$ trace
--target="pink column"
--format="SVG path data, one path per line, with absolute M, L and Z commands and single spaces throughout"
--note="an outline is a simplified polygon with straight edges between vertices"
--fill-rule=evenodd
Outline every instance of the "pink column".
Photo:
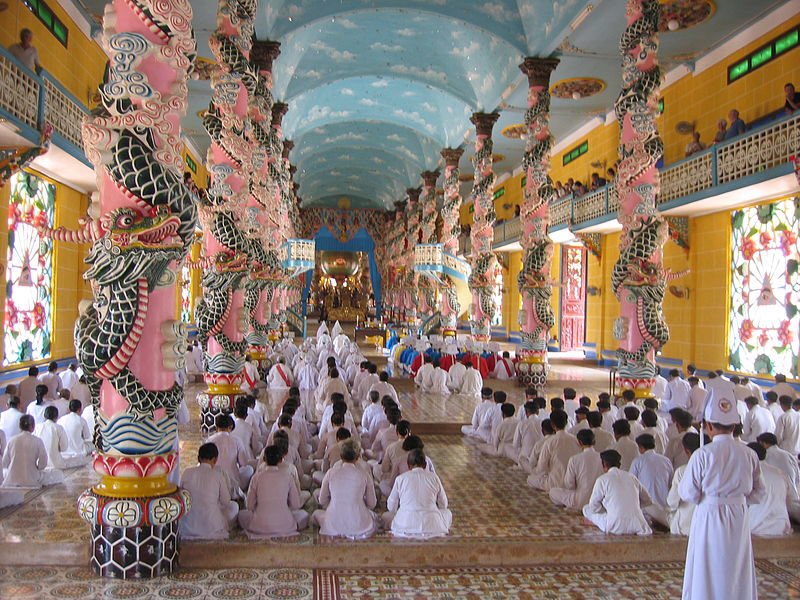
M 418 277 L 414 268 L 414 257 L 415 247 L 419 240 L 420 226 L 419 199 L 421 192 L 421 188 L 409 188 L 406 190 L 408 200 L 406 214 L 405 212 L 406 222 L 404 252 L 404 287 L 403 292 L 406 321 L 416 328 L 420 302 L 418 291 Z
M 499 113 L 473 113 L 471 121 L 476 127 L 473 162 L 475 170 L 472 196 L 474 207 L 471 240 L 472 249 L 470 259 L 472 270 L 468 283 L 472 294 L 472 301 L 470 311 L 470 325 L 473 338 L 479 341 L 488 341 L 491 337 L 491 322 L 498 310 L 493 296 L 497 263 L 492 248 L 495 220 L 493 193 L 495 179 L 492 162 L 493 149 L 492 134 L 493 127 L 499 117 Z
M 422 174 L 423 185 L 420 197 L 422 244 L 437 244 L 436 227 L 437 208 L 436 193 L 436 182 L 440 174 L 439 170 L 425 171 Z M 427 277 L 417 277 L 418 289 L 419 309 L 421 321 L 421 329 L 424 334 L 428 334 L 436 325 L 436 314 L 439 310 L 437 294 L 437 286 L 434 281 Z
M 459 162 L 463 153 L 463 148 L 448 148 L 442 150 L 441 154 L 445 161 L 444 184 L 444 198 L 442 210 L 443 225 L 441 241 L 445 252 L 455 256 L 458 252 L 458 240 L 460 233 L 459 219 L 461 202 L 459 174 Z M 448 275 L 443 275 L 441 280 L 445 283 L 441 289 L 441 297 L 442 331 L 444 336 L 456 336 L 457 330 L 457 320 L 461 310 L 452 279 Z
M 620 128 L 619 163 L 615 184 L 620 203 L 619 216 L 623 229 L 620 245 L 620 256 L 612 271 L 612 288 L 620 303 L 620 315 L 614 323 L 615 337 L 621 341 L 617 354 L 619 363 L 617 379 L 619 387 L 634 389 L 638 397 L 650 397 L 656 373 L 655 354 L 669 339 L 669 331 L 662 314 L 662 304 L 665 292 L 665 274 L 662 265 L 662 248 L 668 234 L 667 222 L 655 211 L 660 187 L 656 163 L 663 155 L 663 143 L 658 133 L 655 120 L 661 74 L 657 58 L 659 44 L 658 29 L 660 6 L 658 0 L 628 0 L 626 6 L 627 26 L 619 43 L 622 55 L 623 87 L 614 107 Z
M 553 246 L 547 234 L 550 219 L 549 204 L 555 196 L 551 180 L 548 175 L 552 138 L 549 128 L 550 106 L 549 80 L 551 73 L 559 63 L 558 59 L 528 58 L 519 66 L 528 79 L 528 107 L 525 118 L 528 135 L 523 163 L 526 170 L 526 182 L 521 210 L 523 260 L 518 282 L 523 304 L 519 319 L 522 342 L 518 352 L 518 382 L 525 386 L 532 385 L 541 391 L 544 387 L 549 369 L 547 358 L 547 343 L 555 321 L 550 302 L 553 282 L 550 272 L 553 252 Z
M 178 545 L 177 525 L 189 502 L 188 496 L 167 479 L 178 458 L 176 414 L 184 392 L 175 382 L 175 369 L 182 367 L 186 328 L 174 319 L 176 296 L 175 275 L 192 242 L 197 215 L 190 195 L 182 182 L 180 120 L 186 109 L 187 76 L 196 47 L 191 29 L 192 13 L 188 0 L 165 0 L 159 3 L 145 2 L 149 17 L 125 0 L 116 0 L 105 8 L 102 44 L 110 60 L 106 79 L 99 89 L 103 110 L 87 118 L 82 126 L 85 149 L 96 170 L 101 216 L 81 232 L 51 231 L 54 238 L 91 241 L 85 276 L 92 284 L 94 300 L 79 316 L 75 329 L 76 354 L 89 384 L 95 416 L 93 467 L 102 479 L 78 498 L 79 515 L 91 525 L 91 566 L 98 575 L 119 578 L 145 578 L 170 573 L 177 567 Z

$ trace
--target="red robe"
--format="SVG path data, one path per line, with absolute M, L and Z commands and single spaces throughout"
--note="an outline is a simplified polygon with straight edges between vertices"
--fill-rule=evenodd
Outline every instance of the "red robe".
M 453 355 L 443 355 L 440 360 L 440 367 L 447 372 L 450 368 L 456 361 L 456 357 Z
M 418 353 L 413 360 L 410 367 L 410 377 L 414 378 L 421 367 L 423 363 L 423 359 L 424 353 Z

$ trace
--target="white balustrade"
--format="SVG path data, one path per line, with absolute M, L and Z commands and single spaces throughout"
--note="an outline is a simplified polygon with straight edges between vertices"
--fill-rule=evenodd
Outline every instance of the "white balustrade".
M 743 178 L 788 162 L 797 153 L 800 142 L 800 114 L 791 118 L 783 120 L 740 136 L 716 148 L 717 160 L 717 185 Z
M 11 59 L 0 53 L 0 107 L 11 115 L 34 129 L 38 129 L 37 125 L 40 84 L 31 74 L 20 67 Z
M 660 172 L 660 203 L 692 194 L 710 188 L 714 185 L 712 167 L 713 151 L 698 154 L 666 168 Z
M 82 151 L 83 147 L 81 128 L 82 121 L 86 114 L 85 108 L 74 100 L 49 79 L 45 77 L 45 121 L 53 126 L 54 130 Z

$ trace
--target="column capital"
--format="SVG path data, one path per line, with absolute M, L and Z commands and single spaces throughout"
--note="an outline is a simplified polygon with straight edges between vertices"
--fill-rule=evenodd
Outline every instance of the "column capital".
M 272 126 L 281 126 L 283 116 L 287 113 L 289 107 L 288 104 L 281 102 L 275 102 L 272 107 Z
M 446 166 L 451 167 L 457 167 L 462 156 L 464 152 L 464 148 L 446 148 L 440 151 L 441 156 L 445 159 Z
M 523 62 L 519 65 L 520 70 L 528 77 L 528 87 L 543 87 L 548 88 L 551 74 L 561 61 L 557 58 L 526 57 Z
M 436 182 L 440 175 L 440 171 L 438 169 L 433 171 L 426 171 L 422 172 L 421 176 L 425 187 L 435 187 Z
M 296 173 L 297 169 L 296 165 L 290 164 L 289 169 L 290 174 L 292 177 Z
M 253 40 L 250 52 L 250 62 L 260 71 L 265 71 L 272 72 L 273 62 L 280 54 L 280 42 L 268 40 L 261 41 L 257 40 Z
M 409 205 L 410 208 L 413 208 L 413 205 L 418 201 L 421 194 L 421 188 L 419 187 L 417 188 L 407 188 L 406 192 L 408 197 Z
M 470 121 L 475 125 L 476 129 L 477 135 L 483 135 L 491 137 L 494 124 L 496 123 L 499 117 L 499 112 L 495 111 L 491 113 L 477 112 L 472 114 Z
M 294 142 L 291 140 L 284 140 L 282 154 L 282 158 L 288 159 L 289 155 L 291 151 L 294 147 Z

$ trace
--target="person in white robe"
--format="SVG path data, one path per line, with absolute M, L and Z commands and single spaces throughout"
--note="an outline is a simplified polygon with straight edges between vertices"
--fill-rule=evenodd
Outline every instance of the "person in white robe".
M 377 518 L 373 510 L 377 503 L 373 479 L 355 464 L 361 452 L 359 446 L 352 440 L 346 440 L 340 444 L 340 460 L 329 469 L 323 479 L 318 502 L 321 508 L 312 514 L 312 521 L 319 526 L 321 535 L 362 539 L 372 536 L 377 531 Z
M 52 401 L 58 398 L 60 392 L 63 386 L 57 372 L 58 368 L 57 362 L 53 361 L 48 365 L 48 371 L 38 376 L 38 380 L 40 384 L 47 386 L 48 391 L 45 395 L 45 400 Z
M 21 431 L 19 425 L 19 420 L 25 413 L 19 410 L 21 402 L 19 396 L 8 399 L 8 408 L 0 413 L 0 428 L 4 432 L 7 442 Z
M 654 520 L 668 527 L 669 522 L 667 514 L 667 500 L 673 475 L 673 467 L 671 461 L 665 456 L 655 451 L 655 438 L 648 432 L 637 437 L 636 441 L 640 454 L 633 462 L 629 472 L 636 477 L 646 490 L 651 500 L 651 504 L 644 507 L 644 511 Z
M 763 392 L 760 386 L 754 381 L 750 380 L 748 376 L 744 376 L 740 378 L 741 384 L 745 386 L 749 391 L 749 395 L 756 397 L 760 405 L 764 406 L 765 405 Z
M 424 355 L 422 365 L 419 369 L 414 377 L 414 382 L 416 386 L 424 391 L 428 387 L 430 386 L 430 378 L 434 370 L 433 359 L 428 355 Z
M 732 390 L 726 392 L 710 384 L 719 378 L 709 378 L 708 387 L 714 390 L 704 414 L 706 431 L 713 441 L 694 452 L 688 463 L 679 487 L 681 500 L 696 504 L 689 535 L 683 583 L 683 600 L 749 600 L 757 597 L 756 575 L 752 547 L 747 505 L 760 503 L 765 496 L 765 487 L 758 458 L 750 449 L 733 438 L 732 432 L 739 419 Z M 707 552 L 710 547 L 716 551 Z
M 662 415 L 666 416 L 672 408 L 680 408 L 687 411 L 690 407 L 690 399 L 691 387 L 689 383 L 681 377 L 679 369 L 672 369 L 669 374 L 669 378 L 660 403 Z
M 36 387 L 36 393 L 35 400 L 29 404 L 26 411 L 28 415 L 33 416 L 36 423 L 38 424 L 44 422 L 44 412 L 47 407 L 51 405 L 51 402 L 46 399 L 47 391 L 47 386 L 43 384 L 38 384 Z
M 461 393 L 464 378 L 467 368 L 463 363 L 456 361 L 450 366 L 448 373 L 448 386 L 451 391 L 456 394 Z
M 471 421 L 471 425 L 462 426 L 461 430 L 464 435 L 476 437 L 487 443 L 491 438 L 491 415 L 494 408 L 493 391 L 491 388 L 483 388 L 480 393 L 481 395 L 481 401 L 474 410 Z
M 620 419 L 613 423 L 613 431 L 616 442 L 614 448 L 622 456 L 620 468 L 625 471 L 629 471 L 632 463 L 639 454 L 638 447 L 631 436 L 630 420 Z
M 466 370 L 462 379 L 460 392 L 462 395 L 473 396 L 480 396 L 483 385 L 483 379 L 479 371 L 473 367 L 472 362 L 468 360 L 464 363 Z
M 385 371 L 382 371 L 379 376 L 379 381 L 371 385 L 366 393 L 368 394 L 372 391 L 377 391 L 382 399 L 383 397 L 388 396 L 399 406 L 399 398 L 396 389 L 389 381 L 389 373 Z
M 318 328 L 316 332 L 316 337 L 318 341 L 322 336 L 327 335 L 329 335 L 329 330 L 326 321 L 322 321 L 321 323 L 320 321 Z
M 256 388 L 260 380 L 260 376 L 257 368 L 249 356 L 245 356 L 244 370 L 242 371 L 243 377 L 241 384 L 241 388 L 244 394 L 252 394 Z
M 776 384 L 770 389 L 780 398 L 782 396 L 789 396 L 793 401 L 797 399 L 797 393 L 793 387 L 786 381 L 786 376 L 783 374 L 775 374 L 775 380 Z
M 757 440 L 766 450 L 766 457 L 765 462 L 780 469 L 785 474 L 790 485 L 794 487 L 796 492 L 800 493 L 800 466 L 798 463 L 797 457 L 779 447 L 776 436 L 771 433 L 764 433 L 759 436 Z
M 504 403 L 500 405 L 502 420 L 498 426 L 493 429 L 491 443 L 480 446 L 480 449 L 489 454 L 495 456 L 500 456 L 508 458 L 513 461 L 517 460 L 518 454 L 514 447 L 514 438 L 519 422 L 514 417 L 516 409 L 513 404 L 508 403 Z
M 433 370 L 430 375 L 420 388 L 422 392 L 432 394 L 445 395 L 449 395 L 450 391 L 447 384 L 448 380 L 447 372 L 440 367 L 438 360 L 433 362 Z
M 790 495 L 790 487 L 785 475 L 780 469 L 764 462 L 766 458 L 766 450 L 757 442 L 751 442 L 747 446 L 754 451 L 760 462 L 761 472 L 765 488 L 764 498 L 758 503 L 748 505 L 748 514 L 751 534 L 758 536 L 780 536 L 792 534 L 792 530 L 788 509 L 789 502 L 793 500 Z
M 331 338 L 334 338 L 339 335 L 343 333 L 343 329 L 341 325 L 338 320 L 337 320 L 331 329 L 330 334 Z
M 79 378 L 77 374 L 77 370 L 78 366 L 76 362 L 72 362 L 67 368 L 58 374 L 61 380 L 62 388 L 71 391 L 75 383 L 77 383 Z
M 399 537 L 429 538 L 447 535 L 452 523 L 452 514 L 448 507 L 448 500 L 440 478 L 433 472 L 426 470 L 427 460 L 423 450 L 416 449 L 409 452 L 407 463 L 410 470 L 398 476 L 387 501 L 387 512 L 383 516 L 384 525 L 391 530 L 392 534 Z
M 590 429 L 585 429 L 578 432 L 576 437 L 581 449 L 580 453 L 573 456 L 569 459 L 564 477 L 563 486 L 553 487 L 549 490 L 549 496 L 554 504 L 566 507 L 568 510 L 579 511 L 589 502 L 596 480 L 603 472 L 602 462 L 599 454 L 594 447 L 595 439 L 594 432 Z
M 694 421 L 699 422 L 702 418 L 702 413 L 705 406 L 705 401 L 708 391 L 703 385 L 701 380 L 696 377 L 691 377 L 687 380 L 690 386 L 689 403 L 689 407 L 687 410 L 692 416 Z
M 86 463 L 86 457 L 74 457 L 65 458 L 61 453 L 68 450 L 69 445 L 66 433 L 63 428 L 57 424 L 58 413 L 56 407 L 48 406 L 44 413 L 45 417 L 43 422 L 36 425 L 34 435 L 43 441 L 48 457 L 48 464 L 47 469 L 60 471 L 64 469 L 80 466 Z M 59 478 L 58 474 L 52 476 Z
M 377 432 L 379 422 L 385 419 L 385 414 L 380 403 L 381 396 L 375 389 L 369 393 L 369 403 L 364 409 L 362 413 L 361 426 L 361 433 L 362 443 L 366 446 L 370 446 Z
M 774 433 L 776 425 L 773 417 L 770 411 L 759 404 L 758 399 L 754 396 L 748 395 L 744 400 L 748 410 L 742 423 L 743 427 L 742 437 L 745 442 L 755 442 L 761 433 Z
M 215 468 L 220 453 L 214 443 L 204 443 L 198 450 L 198 465 L 185 469 L 179 486 L 190 493 L 192 503 L 187 513 L 181 518 L 179 529 L 182 539 L 227 539 L 239 510 L 238 504 L 231 500 L 226 478 L 222 471 Z
M 649 434 L 654 437 L 656 454 L 666 455 L 666 450 L 669 444 L 669 440 L 667 435 L 658 424 L 659 418 L 655 411 L 648 409 L 643 411 L 640 420 L 642 427 L 641 434 Z
M 89 389 L 84 376 L 80 376 L 77 382 L 72 387 L 70 391 L 70 399 L 79 400 L 84 408 L 88 407 L 91 403 L 91 397 Z
M 528 486 L 547 492 L 554 487 L 563 487 L 564 477 L 569 460 L 573 456 L 580 453 L 581 449 L 575 436 L 566 431 L 568 419 L 567 413 L 561 410 L 555 410 L 550 413 L 549 421 L 555 431 L 555 435 L 547 437 L 541 449 L 535 471 L 527 478 Z
M 779 397 L 780 406 L 783 412 L 776 421 L 775 433 L 780 447 L 790 453 L 796 456 L 800 453 L 800 412 L 796 411 L 792 409 L 792 398 L 786 394 Z
M 651 500 L 646 490 L 635 476 L 620 469 L 621 455 L 615 450 L 607 450 L 601 454 L 604 474 L 599 476 L 595 482 L 589 502 L 584 506 L 582 511 L 585 518 L 605 533 L 619 535 L 633 534 L 638 535 L 651 535 L 652 531 L 645 518 L 642 507 L 650 504 Z
M 296 378 L 298 387 L 301 390 L 314 390 L 317 388 L 319 375 L 317 370 L 313 363 L 305 358 L 303 358 L 300 363 L 300 367 L 297 372 Z
M 279 467 L 283 457 L 281 449 L 273 445 L 265 447 L 264 454 L 265 467 L 261 468 L 253 475 L 246 499 L 246 509 L 239 512 L 238 519 L 240 525 L 250 539 L 293 536 L 308 526 L 309 514 L 303 510 L 299 491 L 289 471 Z
M 31 366 L 28 370 L 28 375 L 19 382 L 18 387 L 18 394 L 21 400 L 20 409 L 26 413 L 28 405 L 34 401 L 36 395 L 35 390 L 39 384 L 38 379 L 39 369 L 35 366 Z
M 501 357 L 497 358 L 493 374 L 496 379 L 505 380 L 515 379 L 516 375 L 514 366 L 510 358 L 509 352 L 505 351 Z
M 700 446 L 700 437 L 697 431 L 687 432 L 680 438 L 682 447 L 687 460 L 675 469 L 670 490 L 667 496 L 667 515 L 669 522 L 670 533 L 675 535 L 688 536 L 695 508 L 695 503 L 685 501 L 680 497 L 679 486 L 685 472 L 688 460 L 691 456 Z
M 659 400 L 662 400 L 666 392 L 668 381 L 658 372 L 655 377 L 655 381 L 653 386 L 652 391 L 653 396 Z
M 267 377 L 267 385 L 269 389 L 288 389 L 294 385 L 293 376 L 291 370 L 286 366 L 284 357 L 280 357 L 277 363 L 272 366 Z
M 256 458 L 260 453 L 262 449 L 260 437 L 260 433 L 247 420 L 249 411 L 245 397 L 240 396 L 236 399 L 233 413 L 234 421 L 234 427 L 231 435 L 239 439 L 247 454 L 247 463 L 254 464 Z
M 524 416 L 519 422 L 516 430 L 513 444 L 517 451 L 517 456 L 516 461 L 519 466 L 525 470 L 529 470 L 528 460 L 534 445 L 542 436 L 540 410 L 538 400 L 536 398 L 524 402 L 523 409 Z
M 89 429 L 89 426 L 80 414 L 81 410 L 81 404 L 79 400 L 69 400 L 69 413 L 58 419 L 58 425 L 63 428 L 67 436 L 67 448 L 64 452 L 65 456 L 80 458 L 87 460 L 92 450 L 92 433 Z
M 23 415 L 20 420 L 20 433 L 9 440 L 2 458 L 2 466 L 5 470 L 5 477 L 2 484 L 2 488 L 39 488 L 63 481 L 63 472 L 55 470 L 46 471 L 48 460 L 46 449 L 42 440 L 33 435 L 35 421 L 31 415 Z
M 594 433 L 594 447 L 597 452 L 600 453 L 608 449 L 614 448 L 616 444 L 616 440 L 613 434 L 603 428 L 603 415 L 598 411 L 590 411 L 586 419 L 592 432 Z
M 254 466 L 250 461 L 248 453 L 240 439 L 232 435 L 234 424 L 233 418 L 226 414 L 216 415 L 215 422 L 216 433 L 210 436 L 207 441 L 216 445 L 219 451 L 217 468 L 224 472 L 228 480 L 229 491 L 232 498 L 240 498 L 242 490 L 246 490 L 254 472 Z

